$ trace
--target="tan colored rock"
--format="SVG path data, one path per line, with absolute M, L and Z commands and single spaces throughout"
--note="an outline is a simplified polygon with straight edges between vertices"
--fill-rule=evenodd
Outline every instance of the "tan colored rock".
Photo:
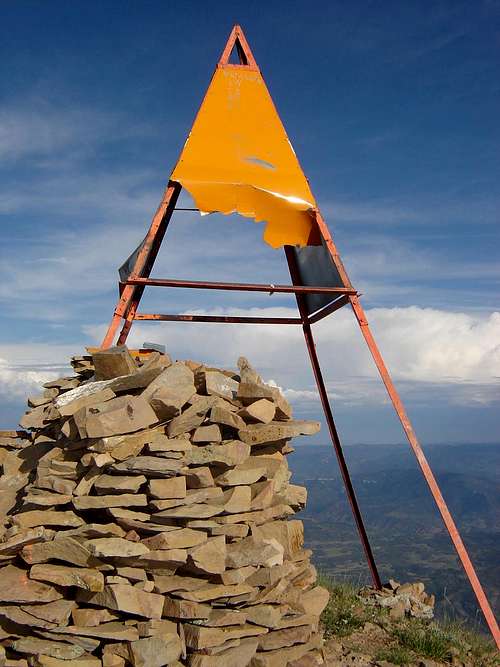
M 211 574 L 218 574 L 224 572 L 226 565 L 226 544 L 224 536 L 218 536 L 207 540 L 206 542 L 189 550 L 189 563 L 195 570 Z
M 116 461 L 123 461 L 131 457 L 137 456 L 144 448 L 146 444 L 153 440 L 157 435 L 156 431 L 147 429 L 136 433 L 112 436 L 101 438 L 94 441 L 90 448 L 93 451 L 104 453 L 111 453 L 113 457 Z
M 102 663 L 102 667 L 125 667 L 127 661 L 122 657 L 112 653 L 103 653 Z M 108 648 L 109 645 L 104 648 Z
M 191 465 L 220 464 L 231 466 L 242 464 L 248 459 L 251 450 L 249 445 L 237 440 L 227 441 L 221 445 L 210 445 L 194 448 L 186 454 L 186 462 Z
M 258 568 L 253 566 L 244 566 L 244 567 L 233 569 L 227 570 L 220 574 L 220 582 L 225 585 L 229 585 L 243 583 L 255 572 L 256 572 Z
M 106 609 L 84 608 L 76 608 L 72 610 L 71 614 L 73 622 L 76 626 L 90 627 L 116 620 L 119 618 L 118 614 L 110 612 Z
M 161 636 L 167 634 L 177 634 L 177 623 L 173 621 L 163 619 L 161 620 L 151 620 L 138 622 L 137 627 L 141 638 L 146 637 Z
M 106 386 L 101 389 L 92 393 L 85 394 L 69 402 L 61 400 L 59 405 L 57 406 L 61 416 L 72 416 L 81 409 L 107 401 L 115 398 L 116 394 L 109 386 Z
M 104 577 L 102 573 L 94 569 L 86 568 L 78 568 L 52 564 L 39 564 L 31 566 L 29 576 L 31 580 L 47 582 L 55 584 L 59 586 L 75 586 L 82 589 L 97 592 L 102 591 L 104 587 Z
M 162 393 L 165 397 L 170 396 L 172 400 L 178 403 L 178 410 L 184 406 L 196 392 L 194 384 L 194 375 L 192 370 L 182 362 L 177 362 L 164 369 L 149 385 L 142 394 L 145 398 L 149 399 L 156 394 Z M 173 414 L 165 418 L 169 419 L 174 416 Z
M 148 553 L 149 549 L 143 544 L 120 538 L 101 538 L 86 540 L 85 546 L 94 556 L 103 558 L 114 557 L 125 557 L 140 556 Z
M 192 442 L 197 443 L 220 442 L 222 439 L 222 435 L 219 426 L 216 424 L 209 424 L 211 425 L 200 426 L 196 428 L 192 437 Z
M 239 437 L 242 441 L 252 445 L 256 445 L 294 437 L 301 435 L 313 435 L 320 431 L 320 422 L 301 420 L 290 420 L 285 422 L 279 421 L 273 421 L 266 424 L 250 424 L 238 432 Z
M 182 600 L 171 598 L 165 596 L 163 615 L 172 618 L 183 620 L 197 620 L 208 619 L 212 611 L 210 605 L 206 605 L 190 600 Z
M 144 592 L 134 586 L 118 584 L 113 584 L 105 587 L 104 591 L 97 593 L 79 592 L 76 598 L 80 601 L 89 603 L 93 605 L 123 612 L 147 618 L 160 619 L 162 614 L 164 599 L 162 595 Z
M 223 651 L 215 655 L 193 654 L 190 661 L 190 667 L 243 667 L 243 665 L 250 665 L 252 658 L 255 654 L 257 649 L 257 641 L 254 639 L 248 639 L 239 642 L 237 646 Z
M 147 480 L 145 476 L 141 475 L 130 476 L 116 475 L 100 475 L 94 483 L 94 487 L 98 493 L 104 494 L 109 492 L 120 491 L 131 493 L 136 493 L 142 485 L 146 483 Z
M 243 378 L 239 385 L 237 398 L 246 406 L 260 399 L 268 399 L 276 405 L 275 419 L 280 420 L 286 420 L 291 418 L 292 414 L 292 410 L 290 405 L 282 395 L 279 388 L 275 387 L 259 382 L 249 381 Z
M 262 398 L 248 405 L 237 413 L 245 422 L 250 423 L 257 422 L 267 424 L 273 420 L 276 412 L 276 405 L 268 399 Z
M 31 505 L 46 507 L 50 507 L 68 504 L 71 500 L 71 495 L 66 495 L 52 492 L 32 487 L 28 493 L 24 496 L 23 503 L 24 506 Z
M 168 533 L 164 533 L 142 540 L 142 542 L 149 550 L 168 549 L 174 549 L 194 547 L 202 544 L 207 541 L 207 537 L 206 533 L 188 528 L 172 531 Z
M 245 611 L 247 618 L 250 623 L 254 623 L 258 625 L 270 628 L 276 628 L 278 627 L 283 616 L 282 608 L 278 605 L 261 604 L 259 605 L 255 605 L 248 607 Z
M 215 481 L 218 485 L 225 486 L 248 485 L 257 482 L 262 479 L 272 475 L 272 468 L 276 469 L 280 466 L 277 460 L 272 467 L 267 459 L 263 457 L 250 457 L 246 461 L 228 470 L 216 477 Z
M 76 604 L 71 600 L 56 600 L 53 602 L 47 602 L 43 604 L 12 605 L 0 606 L 0 614 L 11 621 L 27 626 L 36 628 L 53 629 L 59 626 L 67 625 L 70 613 Z
M 265 480 L 267 481 L 257 483 L 251 486 L 252 496 L 251 502 L 249 510 L 260 510 L 268 508 L 273 504 L 274 498 L 275 484 L 274 480 Z
M 91 563 L 92 557 L 90 551 L 77 540 L 72 537 L 61 536 L 52 541 L 40 543 L 36 543 L 23 547 L 21 555 L 24 560 L 29 564 L 42 563 L 52 560 L 57 560 L 71 563 L 77 566 L 84 567 Z
M 247 512 L 250 510 L 251 500 L 251 486 L 235 486 L 224 492 L 220 501 L 223 506 L 225 513 L 235 514 L 236 513 Z
M 196 428 L 202 424 L 208 412 L 213 406 L 217 404 L 217 398 L 214 396 L 201 397 L 201 398 L 195 402 L 179 416 L 173 418 L 168 427 L 168 436 L 172 438 L 189 432 Z
M 94 523 L 87 523 L 87 524 L 71 530 L 64 531 L 64 537 L 75 537 L 82 540 L 103 537 L 122 537 L 125 535 L 125 531 L 115 523 L 98 524 Z M 57 541 L 60 537 L 56 537 Z
M 40 655 L 35 658 L 36 662 L 33 663 L 33 667 L 68 667 L 68 663 L 65 659 L 60 659 L 44 655 Z M 102 663 L 100 659 L 88 654 L 81 657 L 71 660 L 71 667 L 101 667 Z
M 116 398 L 101 404 L 79 410 L 74 416 L 81 437 L 98 438 L 120 434 L 127 434 L 147 428 L 158 422 L 157 416 L 147 401 L 141 396 L 133 397 L 126 396 Z
M 160 637 L 158 636 L 150 637 L 131 642 L 129 646 L 130 656 L 131 663 L 136 667 L 162 667 L 170 665 L 180 657 L 182 650 L 182 646 L 181 641 L 177 634 L 170 633 Z
M 284 550 L 283 546 L 274 539 L 261 539 L 251 536 L 237 542 L 227 545 L 227 554 L 226 563 L 228 567 L 239 568 L 250 565 L 259 566 L 270 567 L 283 564 Z
M 193 591 L 181 591 L 177 592 L 177 595 L 185 600 L 190 600 L 196 602 L 205 602 L 222 598 L 226 598 L 238 596 L 254 592 L 254 588 L 245 584 L 240 584 L 229 586 L 214 584 L 206 584 L 204 587 Z
M 259 627 L 255 625 L 246 624 L 233 627 L 209 627 L 197 625 L 187 624 L 183 627 L 187 646 L 194 650 L 199 650 L 221 645 L 232 639 L 240 639 L 246 637 L 264 635 L 268 632 L 268 628 Z
M 151 516 L 149 513 L 135 511 L 122 508 L 108 508 L 107 511 L 112 517 L 118 521 L 121 520 L 130 520 L 142 522 L 146 522 L 150 520 Z
M 231 400 L 235 399 L 238 391 L 239 383 L 233 379 L 224 374 L 219 371 L 205 371 L 205 387 L 208 395 L 218 396 L 225 399 Z
M 122 493 L 124 494 L 112 495 L 90 496 L 82 496 L 73 498 L 73 504 L 77 510 L 99 509 L 103 509 L 111 507 L 144 507 L 148 505 L 148 500 L 146 494 L 134 494 Z
M 309 641 L 313 632 L 312 628 L 309 625 L 272 631 L 264 637 L 259 637 L 259 650 L 264 651 L 270 651 L 290 647 L 296 644 L 305 643 Z
M 247 620 L 246 613 L 242 611 L 222 608 L 220 609 L 212 609 L 212 610 L 208 619 L 204 620 L 203 625 L 209 627 L 215 627 L 238 626 L 245 625 Z
M 215 484 L 210 468 L 204 466 L 186 469 L 185 474 L 187 488 L 191 489 L 195 489 L 211 487 Z
M 186 478 L 182 476 L 174 477 L 167 479 L 152 479 L 148 481 L 149 495 L 153 497 L 153 498 L 166 499 L 181 499 L 186 497 Z
M 26 546 L 46 541 L 53 536 L 53 531 L 48 530 L 41 526 L 20 531 L 11 537 L 0 543 L 0 556 L 9 556 L 14 555 L 22 550 Z
M 129 374 L 134 373 L 138 370 L 135 362 L 128 349 L 124 346 L 116 346 L 98 352 L 91 355 L 95 370 L 95 377 L 97 381 L 110 379 Z
M 57 629 L 59 634 L 65 634 L 69 636 L 76 635 L 87 637 L 94 637 L 100 639 L 109 639 L 119 641 L 132 641 L 137 640 L 139 636 L 137 628 L 122 622 L 112 621 L 93 626 L 86 627 L 82 626 L 69 626 Z
M 118 473 L 127 473 L 157 477 L 171 477 L 183 469 L 184 463 L 181 461 L 151 456 L 139 456 L 129 458 L 115 465 L 111 466 L 112 470 Z
M 301 606 L 304 613 L 319 617 L 329 601 L 329 593 L 327 589 L 320 586 L 314 588 L 301 594 L 300 601 Z
M 197 503 L 221 504 L 223 499 L 223 490 L 219 487 L 206 487 L 208 488 L 194 489 L 190 489 L 186 491 L 186 497 L 174 499 L 160 499 L 151 501 L 150 505 L 157 510 L 164 510 L 187 505 L 191 505 Z
M 302 521 L 298 520 L 292 520 L 290 521 L 274 521 L 261 525 L 252 529 L 252 533 L 256 538 L 265 539 L 269 539 L 274 538 L 283 546 L 285 558 L 290 559 L 303 548 L 304 540 L 304 529 Z
M 187 561 L 187 550 L 176 548 L 174 549 L 159 549 L 150 551 L 146 554 L 140 556 L 137 560 L 133 562 L 148 569 L 152 567 L 163 567 L 173 574 L 178 566 L 185 564 Z
M 12 518 L 12 523 L 22 529 L 32 528 L 38 526 L 76 527 L 81 525 L 85 522 L 73 512 L 69 511 L 43 510 L 34 510 L 15 514 Z
M 237 430 L 245 428 L 245 422 L 240 416 L 229 409 L 220 405 L 212 407 L 210 414 L 210 421 L 216 424 L 221 424 L 233 428 Z
M 223 513 L 223 507 L 219 506 L 200 503 L 201 504 L 182 505 L 174 508 L 156 512 L 154 516 L 155 520 L 164 519 L 187 519 L 191 518 L 195 519 L 202 518 L 209 518 L 217 515 Z
M 213 536 L 220 535 L 224 535 L 230 538 L 242 538 L 247 536 L 249 532 L 249 526 L 244 524 L 233 524 L 229 525 L 217 525 L 211 528 L 210 527 L 210 532 Z
M 164 434 L 159 432 L 154 432 L 154 435 L 148 444 L 149 453 L 170 453 L 177 452 L 182 453 L 193 448 L 193 446 L 189 440 L 185 438 L 170 438 Z
M 11 642 L 11 647 L 19 653 L 31 655 L 44 655 L 65 660 L 72 660 L 81 656 L 85 653 L 84 649 L 78 646 L 65 643 L 29 637 L 22 637 Z

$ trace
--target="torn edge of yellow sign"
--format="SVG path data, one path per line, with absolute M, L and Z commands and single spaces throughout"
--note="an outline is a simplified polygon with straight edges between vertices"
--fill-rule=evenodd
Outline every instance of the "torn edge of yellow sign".
M 257 222 L 265 221 L 264 241 L 275 248 L 285 245 L 309 245 L 313 239 L 315 201 L 265 84 L 259 71 L 219 67 L 215 73 L 178 162 L 170 178 L 178 182 L 189 191 L 202 214 L 217 212 L 228 214 L 236 212 Z

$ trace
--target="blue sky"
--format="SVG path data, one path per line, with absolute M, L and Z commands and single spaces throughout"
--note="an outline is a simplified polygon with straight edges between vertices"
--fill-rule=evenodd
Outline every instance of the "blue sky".
M 379 343 L 423 442 L 499 441 L 500 315 L 498 296 L 500 85 L 498 78 L 500 3 L 494 0 L 479 2 L 159 2 L 17 2 L 0 5 L 0 223 L 3 237 L 0 264 L 0 427 L 12 427 L 38 382 L 62 370 L 70 355 L 100 340 L 116 300 L 116 268 L 142 238 L 185 139 L 233 23 L 242 24 L 289 135 L 364 304 Z M 238 354 L 246 354 L 265 376 L 284 388 L 301 416 L 320 418 L 320 409 L 299 331 L 282 328 L 136 324 L 131 342 L 163 341 L 172 354 L 234 367 Z M 261 244 L 262 227 L 242 218 L 178 213 L 174 218 L 154 273 L 160 277 L 288 282 L 282 253 Z M 399 442 L 403 438 L 349 312 L 345 309 L 317 327 L 318 347 L 344 442 Z M 294 305 L 290 298 L 149 290 L 143 311 L 293 313 Z

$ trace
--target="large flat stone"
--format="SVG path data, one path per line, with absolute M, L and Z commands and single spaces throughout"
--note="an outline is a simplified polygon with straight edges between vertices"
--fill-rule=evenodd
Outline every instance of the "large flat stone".
M 288 421 L 273 421 L 266 424 L 250 424 L 238 432 L 239 438 L 250 445 L 256 445 L 280 440 L 284 438 L 292 438 L 301 435 L 313 435 L 320 431 L 320 423 L 315 421 L 299 420 L 290 420 Z
M 176 475 L 184 467 L 185 463 L 181 460 L 169 459 L 152 456 L 139 456 L 129 458 L 117 464 L 110 466 L 109 470 L 119 473 L 129 473 L 138 475 L 142 475 L 154 477 L 171 477 Z
M 236 398 L 238 390 L 239 383 L 235 380 L 231 378 L 219 371 L 205 371 L 205 383 L 206 393 L 209 395 L 218 396 L 224 399 L 232 400 Z
M 148 500 L 146 494 L 132 494 L 122 493 L 124 494 L 112 495 L 90 496 L 81 496 L 73 498 L 73 504 L 75 508 L 79 510 L 98 509 L 104 509 L 112 507 L 144 507 L 148 505 Z
M 121 557 L 140 556 L 148 553 L 149 549 L 143 544 L 120 538 L 114 538 L 101 538 L 86 540 L 85 546 L 94 556 L 103 558 L 114 557 Z
M 253 536 L 251 536 L 227 545 L 227 554 L 226 563 L 228 567 L 238 568 L 250 565 L 257 566 L 270 567 L 283 564 L 284 550 L 282 545 L 274 539 L 259 539 Z
M 95 569 L 70 567 L 62 565 L 47 564 L 32 565 L 29 575 L 30 579 L 38 581 L 49 582 L 63 587 L 72 586 L 95 592 L 102 591 L 104 587 L 104 577 L 102 573 Z
M 144 592 L 134 586 L 121 584 L 112 584 L 104 587 L 104 591 L 97 593 L 90 593 L 84 592 L 78 593 L 78 600 L 86 602 L 97 606 L 132 614 L 146 618 L 160 619 L 162 614 L 164 599 L 162 595 Z
M 0 570 L 0 602 L 23 603 L 37 603 L 50 602 L 63 598 L 62 594 L 51 586 L 29 579 L 27 572 L 12 565 L 8 565 Z
M 142 475 L 127 476 L 121 475 L 108 475 L 101 475 L 94 481 L 94 487 L 97 492 L 103 494 L 115 491 L 133 493 L 137 492 L 142 485 L 147 481 L 146 477 Z
M 81 525 L 85 522 L 73 512 L 69 511 L 43 510 L 34 510 L 15 514 L 12 518 L 12 523 L 22 529 L 32 528 L 38 526 L 76 527 Z
M 98 438 L 120 434 L 127 434 L 147 428 L 158 422 L 157 416 L 147 401 L 141 396 L 134 397 L 122 396 L 97 405 L 81 409 L 74 416 L 81 438 Z
M 80 657 L 85 653 L 85 650 L 79 646 L 66 643 L 41 639 L 30 637 L 22 637 L 11 642 L 11 647 L 19 653 L 31 655 L 42 655 L 57 658 L 68 661 Z
M 186 462 L 191 465 L 221 464 L 227 466 L 234 466 L 242 463 L 248 459 L 251 450 L 249 445 L 238 440 L 230 440 L 221 445 L 207 445 L 203 447 L 195 447 L 186 453 Z
M 186 478 L 182 476 L 165 479 L 154 479 L 150 480 L 148 485 L 149 489 L 149 495 L 154 498 L 163 499 L 181 499 L 186 497 Z

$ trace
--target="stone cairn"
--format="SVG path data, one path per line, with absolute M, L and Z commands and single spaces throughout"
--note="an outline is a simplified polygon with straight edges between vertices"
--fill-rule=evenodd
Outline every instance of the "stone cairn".
M 292 485 L 285 455 L 293 451 L 288 442 L 293 436 L 314 434 L 320 429 L 317 422 L 291 420 L 291 409 L 278 388 L 265 384 L 244 358 L 239 359 L 239 373 L 209 368 L 191 361 L 172 363 L 168 355 L 154 351 L 134 356 L 123 346 L 71 360 L 75 375 L 46 383 L 42 394 L 28 399 L 29 410 L 20 421 L 23 432 L 4 432 L 0 439 L 0 517 L 0 667 L 26 666 L 41 667 L 155 667 L 188 665 L 194 667 L 313 667 L 323 663 L 319 617 L 328 600 L 328 591 L 315 585 L 316 572 L 310 561 L 311 552 L 303 548 L 303 522 L 289 518 L 306 504 L 306 488 Z

